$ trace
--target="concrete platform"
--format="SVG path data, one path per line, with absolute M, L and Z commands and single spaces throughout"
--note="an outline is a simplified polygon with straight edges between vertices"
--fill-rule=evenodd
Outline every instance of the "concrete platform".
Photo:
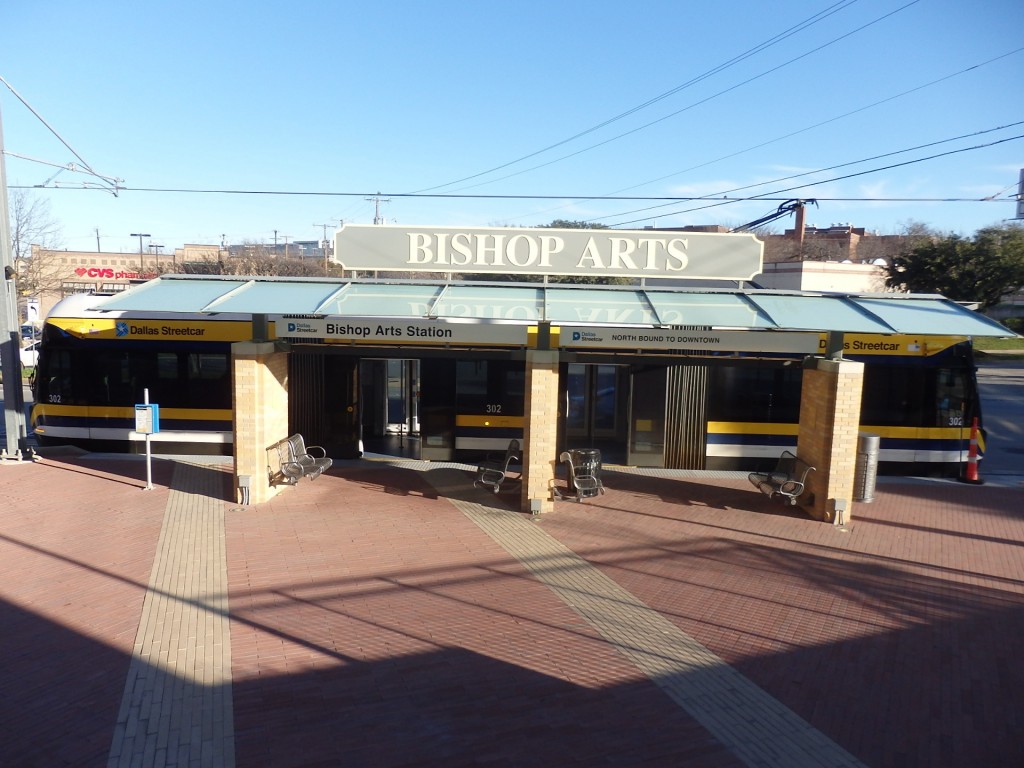
M 229 466 L 199 459 L 155 460 L 152 490 L 145 490 L 145 464 L 136 458 L 67 455 L 0 465 L 0 766 L 184 765 L 211 766 L 741 766 L 1012 766 L 1024 762 L 1024 486 L 1013 476 L 980 486 L 933 480 L 880 480 L 874 502 L 857 504 L 845 529 L 813 521 L 763 498 L 741 475 L 605 470 L 606 494 L 581 503 L 565 500 L 538 520 L 512 510 L 516 497 L 473 489 L 470 467 L 405 461 L 347 461 L 261 505 L 241 507 L 230 500 Z

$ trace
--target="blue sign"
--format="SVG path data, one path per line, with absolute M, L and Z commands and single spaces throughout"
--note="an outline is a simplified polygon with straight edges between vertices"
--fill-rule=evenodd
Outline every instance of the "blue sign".
M 159 417 L 159 404 L 135 404 L 135 432 L 142 434 L 154 434 L 160 432 Z

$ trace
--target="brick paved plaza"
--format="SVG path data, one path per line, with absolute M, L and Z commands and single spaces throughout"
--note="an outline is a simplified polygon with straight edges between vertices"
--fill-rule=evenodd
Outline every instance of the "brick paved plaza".
M 561 501 L 539 520 L 512 510 L 515 499 L 472 488 L 472 475 L 459 465 L 371 461 L 343 462 L 314 482 L 305 481 L 264 504 L 242 507 L 229 501 L 229 465 L 199 462 L 154 462 L 154 490 L 145 491 L 145 465 L 139 460 L 69 455 L 0 466 L 0 604 L 4 621 L 0 708 L 0 764 L 26 766 L 176 765 L 301 766 L 761 765 L 1002 766 L 1024 761 L 1024 661 L 1024 489 L 1014 477 L 978 486 L 943 481 L 881 479 L 873 504 L 855 504 L 852 523 L 838 529 L 769 502 L 740 475 L 605 470 L 607 494 L 583 502 Z

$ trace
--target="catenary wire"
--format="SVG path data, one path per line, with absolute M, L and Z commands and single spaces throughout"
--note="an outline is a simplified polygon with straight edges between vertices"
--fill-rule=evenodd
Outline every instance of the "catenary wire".
M 711 198 L 707 196 L 666 196 L 654 197 L 586 195 L 498 194 L 422 193 L 344 192 L 179 188 L 122 187 L 121 191 L 144 193 L 171 194 L 276 196 L 327 197 L 356 197 L 376 195 L 409 199 L 468 199 L 493 200 L 561 200 L 568 199 L 593 201 L 610 200 L 655 200 L 673 202 L 694 202 L 712 200 L 716 202 L 786 201 L 791 200 L 792 196 L 773 197 L 771 192 L 763 195 L 734 197 L 722 196 Z M 1010 195 L 1001 200 L 988 196 L 984 198 L 969 197 L 830 197 L 814 196 L 818 201 L 849 202 L 1002 202 L 1016 198 Z M 56 185 L 47 189 L 58 191 L 92 191 L 100 188 L 80 185 Z M 8 185 L 12 189 L 39 189 L 33 185 Z M 868 173 L 885 170 L 881 168 L 863 172 Z
M 729 193 L 755 186 L 759 186 L 866 162 L 999 130 L 1024 125 L 1024 120 L 1005 125 L 830 167 L 721 192 L 714 195 L 688 196 L 651 196 L 584 194 L 511 194 L 385 192 L 215 189 L 156 187 L 120 187 L 125 192 L 156 193 L 248 195 L 257 196 L 348 197 L 386 197 L 434 199 L 494 199 L 527 200 L 565 199 L 582 200 L 660 201 L 670 203 L 692 201 L 736 202 L 786 200 L 791 198 L 776 198 L 771 196 L 807 186 L 840 180 L 910 165 L 946 156 L 985 148 L 1023 138 L 1024 134 L 889 165 L 786 189 L 751 196 L 728 197 Z M 989 198 L 933 197 L 926 198 L 904 197 L 897 198 L 865 197 L 818 197 L 819 200 L 877 202 L 1002 202 Z M 52 189 L 71 190 L 83 189 L 79 186 L 62 186 L 57 184 Z M 12 184 L 12 188 L 31 189 L 36 187 Z M 624 215 L 651 209 L 640 209 L 619 214 Z
M 925 89 L 1014 55 L 1024 52 L 1024 46 L 941 77 L 855 109 L 780 136 L 690 167 L 652 179 L 608 192 L 609 196 L 615 195 L 682 175 L 778 142 L 840 120 Z M 566 206 L 561 206 L 531 212 L 534 216 L 559 210 Z M 633 211 L 610 215 L 627 215 Z
M 80 162 L 85 172 L 98 179 L 105 184 L 104 189 L 112 191 L 116 197 L 118 189 L 118 184 L 121 180 L 116 178 L 105 176 L 95 171 L 90 165 L 45 119 L 7 80 L 0 76 L 0 82 L 51 132 Z M 65 169 L 73 171 L 79 170 L 71 166 L 65 166 Z
M 844 2 L 836 3 L 746 51 L 663 93 L 571 136 L 512 160 L 486 170 L 455 180 L 423 189 L 418 191 L 424 192 L 433 191 L 472 180 L 519 163 L 564 145 L 614 123 L 655 104 L 673 95 L 737 64 L 759 53 L 842 10 L 854 4 L 858 0 L 844 0 Z
M 912 1 L 888 13 L 780 64 L 659 118 L 599 142 L 539 164 L 495 178 L 464 187 L 459 189 L 470 189 L 504 180 L 547 167 L 606 145 L 658 124 L 720 97 L 778 71 L 862 31 L 921 1 Z M 497 169 L 507 167 L 520 161 L 516 160 L 482 173 L 467 177 L 463 180 L 473 179 Z M 442 186 L 449 186 L 458 182 L 451 182 Z
M 812 182 L 769 192 L 764 195 L 774 195 L 790 192 L 819 184 L 829 183 L 910 165 L 960 153 L 989 147 L 1015 140 L 1024 139 L 1023 134 L 978 145 L 949 151 L 925 157 L 881 167 Z M 660 215 L 676 215 L 715 207 L 737 201 L 733 200 L 721 201 L 716 200 L 713 204 L 689 209 L 668 212 Z M 623 222 L 618 222 L 617 226 L 649 220 L 650 216 Z M 775 199 L 758 195 L 745 198 L 745 201 L 751 201 Z M 880 200 L 864 197 L 863 202 L 876 202 Z M 988 202 L 988 200 L 975 198 L 979 202 Z M 704 200 L 714 199 L 705 195 Z M 827 198 L 815 198 L 819 200 Z
M 712 165 L 723 160 L 730 159 L 746 153 L 798 135 L 851 116 L 933 86 L 1024 51 L 1024 46 L 912 88 L 803 128 L 726 155 L 653 179 L 616 190 L 609 194 L 614 194 L 661 181 Z
M 709 194 L 703 197 L 710 199 L 758 187 L 779 183 L 812 175 L 879 160 L 952 142 L 1024 125 L 1024 120 L 978 131 L 869 157 L 803 172 L 773 179 L 723 190 L 717 193 Z M 604 215 L 602 219 L 647 211 L 664 206 L 654 206 L 644 209 L 639 209 Z M 982 148 L 990 145 L 980 145 L 973 148 Z M 932 159 L 943 155 L 937 155 L 927 159 Z M 662 205 L 671 205 L 666 203 Z

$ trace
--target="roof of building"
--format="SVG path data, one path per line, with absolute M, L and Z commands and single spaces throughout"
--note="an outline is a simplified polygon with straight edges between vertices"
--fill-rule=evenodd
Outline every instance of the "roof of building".
M 96 298 L 93 308 L 102 311 L 130 310 L 214 314 L 230 313 L 310 317 L 471 318 L 482 321 L 653 327 L 688 326 L 728 329 L 1005 337 L 1017 335 L 997 322 L 940 295 L 884 293 L 861 294 L 738 288 L 687 288 L 652 285 L 612 286 L 456 281 L 165 275 L 118 294 Z

